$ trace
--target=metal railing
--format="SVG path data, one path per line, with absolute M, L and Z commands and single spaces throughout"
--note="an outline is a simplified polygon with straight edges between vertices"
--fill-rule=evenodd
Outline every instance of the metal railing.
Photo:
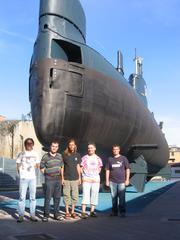
M 6 190 L 13 189 L 17 189 L 19 184 L 19 178 L 16 167 L 16 160 L 12 159 L 4 158 L 5 157 L 0 157 L 0 190 Z M 40 171 L 37 171 L 37 187 L 41 187 L 43 182 L 44 182 L 44 178 Z

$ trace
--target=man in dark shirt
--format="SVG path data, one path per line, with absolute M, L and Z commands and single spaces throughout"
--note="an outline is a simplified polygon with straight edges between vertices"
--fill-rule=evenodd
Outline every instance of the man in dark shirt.
M 45 191 L 44 212 L 44 216 L 42 220 L 47 223 L 49 217 L 50 211 L 50 202 L 52 197 L 53 197 L 54 205 L 54 218 L 57 220 L 63 220 L 63 218 L 59 213 L 59 207 L 61 195 L 62 181 L 62 171 L 63 163 L 61 154 L 58 153 L 59 145 L 58 141 L 53 141 L 51 144 L 50 148 L 50 152 L 46 153 L 42 158 L 40 165 L 41 172 L 44 174 L 45 178 Z
M 66 216 L 65 214 L 66 219 L 67 219 L 71 218 L 69 217 L 76 218 L 75 208 L 76 202 L 77 204 L 79 192 L 78 185 L 81 184 L 81 178 L 80 167 L 81 157 L 79 153 L 77 153 L 77 147 L 74 139 L 70 139 L 72 140 L 69 140 L 68 145 L 64 153 L 63 152 L 64 171 L 63 178 L 63 191 L 65 207 L 66 211 Z M 69 207 L 70 203 L 72 205 L 71 216 L 69 212 Z
M 118 216 L 118 206 L 121 217 L 125 217 L 126 212 L 125 191 L 125 187 L 129 185 L 129 179 L 130 173 L 129 164 L 127 158 L 124 156 L 120 155 L 120 146 L 118 145 L 113 145 L 112 149 L 113 157 L 109 157 L 106 167 L 106 185 L 110 187 L 112 199 L 112 212 L 111 216 Z M 118 197 L 119 199 L 119 205 L 118 202 Z

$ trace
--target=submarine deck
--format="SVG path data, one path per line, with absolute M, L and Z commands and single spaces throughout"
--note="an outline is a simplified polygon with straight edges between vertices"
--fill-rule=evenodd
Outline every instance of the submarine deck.
M 80 219 L 74 220 L 65 220 L 61 222 L 57 222 L 52 219 L 47 223 L 43 223 L 40 221 L 43 211 L 43 205 L 42 190 L 38 191 L 37 198 L 37 215 L 39 219 L 38 223 L 29 222 L 28 218 L 21 224 L 16 223 L 17 214 L 16 209 L 18 193 L 16 192 L 0 192 L 0 239 L 15 240 L 29 240 L 33 239 L 37 240 L 44 239 L 64 239 L 62 240 L 71 239 L 95 239 L 125 239 L 130 240 L 139 239 L 154 240 L 179 239 L 180 231 L 180 181 L 165 181 L 163 182 L 150 182 L 146 184 L 145 191 L 142 193 L 137 193 L 133 187 L 128 187 L 126 191 L 127 207 L 127 217 L 123 219 L 119 217 L 110 217 L 109 214 L 111 210 L 111 198 L 109 193 L 100 193 L 99 204 L 97 208 L 98 218 L 89 218 L 85 220 Z M 81 194 L 76 211 L 80 212 Z M 64 214 L 64 206 L 62 200 L 61 205 L 61 210 Z

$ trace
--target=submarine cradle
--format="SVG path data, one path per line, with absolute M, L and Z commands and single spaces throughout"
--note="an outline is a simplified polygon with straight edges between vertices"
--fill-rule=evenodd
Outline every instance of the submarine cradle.
M 168 177 L 170 170 L 166 167 L 169 153 L 167 142 L 161 130 L 154 117 L 147 107 L 147 102 L 145 94 L 145 82 L 142 75 L 142 60 L 138 57 L 135 58 L 136 66 L 136 73 L 131 75 L 128 82 L 125 78 L 123 73 L 122 56 L 120 52 L 117 58 L 121 60 L 116 70 L 102 55 L 101 55 L 86 44 L 86 21 L 84 12 L 79 0 L 40 0 L 39 23 L 39 29 L 37 38 L 34 45 L 34 49 L 30 65 L 29 92 L 33 122 L 37 136 L 42 145 L 47 147 L 56 136 L 62 143 L 72 137 L 78 140 L 80 147 L 86 145 L 88 141 L 94 141 L 104 153 L 110 151 L 112 145 L 116 143 L 120 144 L 122 153 L 127 156 L 130 162 L 131 170 L 131 177 L 130 182 L 135 186 L 138 191 L 143 191 L 146 179 L 157 174 Z

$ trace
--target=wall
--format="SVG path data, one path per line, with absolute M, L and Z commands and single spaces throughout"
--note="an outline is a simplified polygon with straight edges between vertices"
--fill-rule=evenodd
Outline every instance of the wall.
M 17 157 L 18 153 L 22 151 L 24 149 L 24 145 L 23 143 L 26 138 L 29 137 L 33 138 L 33 139 L 35 143 L 34 148 L 38 153 L 40 157 L 43 155 L 42 146 L 38 140 L 35 133 L 34 128 L 32 121 L 2 121 L 4 122 L 0 122 L 0 157 L 2 157 L 14 159 Z
M 171 165 L 176 163 L 180 163 L 180 147 L 174 146 L 169 148 L 170 155 L 168 163 Z

